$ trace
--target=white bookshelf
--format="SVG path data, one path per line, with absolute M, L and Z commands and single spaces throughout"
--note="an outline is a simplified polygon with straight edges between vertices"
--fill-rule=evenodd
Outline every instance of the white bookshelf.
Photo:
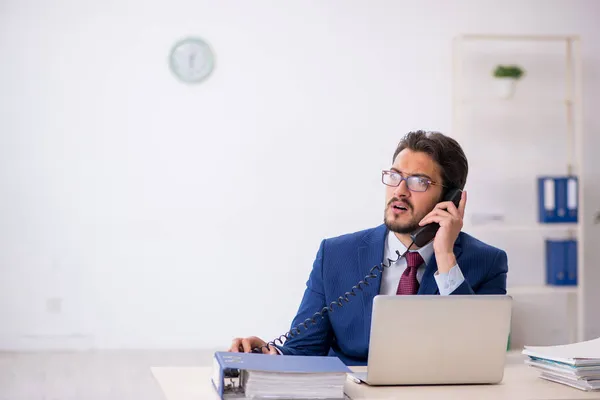
M 508 287 L 507 291 L 509 295 L 544 295 L 563 294 L 576 295 L 578 291 L 578 286 L 563 286 L 541 285 L 537 285 L 535 286 L 518 286 Z
M 552 232 L 572 232 L 578 230 L 579 228 L 578 224 L 573 223 L 557 224 L 545 224 L 513 225 L 501 224 L 494 222 L 495 223 L 477 225 L 473 224 L 467 225 L 464 230 L 468 230 L 474 232 Z
M 464 231 L 484 241 L 507 250 L 509 261 L 508 294 L 514 297 L 515 336 L 511 340 L 517 347 L 523 344 L 556 344 L 581 340 L 585 331 L 585 297 L 581 293 L 581 282 L 585 269 L 582 215 L 584 182 L 581 178 L 583 162 L 582 85 L 580 37 L 571 35 L 513 35 L 467 34 L 454 37 L 452 52 L 453 56 L 453 135 L 465 148 L 470 165 L 467 187 L 468 197 Z M 536 176 L 537 175 L 579 175 L 578 223 L 548 224 L 537 222 Z M 545 283 L 545 256 L 542 245 L 545 238 L 576 238 L 578 242 L 578 286 L 550 286 Z M 493 70 L 497 64 L 517 64 L 525 69 L 525 75 L 517 84 L 515 95 L 508 100 L 495 96 Z

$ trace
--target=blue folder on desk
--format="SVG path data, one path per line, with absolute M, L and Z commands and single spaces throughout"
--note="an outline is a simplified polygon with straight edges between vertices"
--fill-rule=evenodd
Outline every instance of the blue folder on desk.
M 285 387 L 285 374 L 294 375 L 297 381 L 287 383 L 288 388 L 298 384 L 298 374 L 303 374 L 299 378 L 314 380 L 318 377 L 322 378 L 330 376 L 342 386 L 340 394 L 343 396 L 343 383 L 346 378 L 346 373 L 352 372 L 339 358 L 330 356 L 299 356 L 271 355 L 250 353 L 215 352 L 214 357 L 212 382 L 220 398 L 227 398 L 225 394 L 243 393 L 243 387 L 248 379 L 247 371 L 260 372 L 264 379 L 264 373 L 270 373 L 280 381 L 280 386 Z M 313 385 L 308 382 L 304 385 Z M 298 399 L 302 396 L 293 396 Z

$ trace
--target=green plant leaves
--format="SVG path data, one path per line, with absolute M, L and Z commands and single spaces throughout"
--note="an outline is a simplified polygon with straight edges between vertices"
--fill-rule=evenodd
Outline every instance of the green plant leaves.
M 492 74 L 496 77 L 508 77 L 517 79 L 521 78 L 524 74 L 524 70 L 520 67 L 516 65 L 498 65 Z

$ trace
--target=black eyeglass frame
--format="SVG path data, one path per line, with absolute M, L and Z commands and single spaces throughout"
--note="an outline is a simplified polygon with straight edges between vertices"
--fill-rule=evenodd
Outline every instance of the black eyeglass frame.
M 403 182 L 401 181 L 406 181 L 407 187 L 410 190 L 416 192 L 424 192 L 429 189 L 429 186 L 432 185 L 440 186 L 446 188 L 448 187 L 440 183 L 434 181 L 426 177 L 418 175 L 412 175 L 405 177 L 401 176 L 403 175 L 397 171 L 391 170 L 382 170 L 382 183 L 388 186 L 393 187 L 397 187 Z M 390 184 L 385 182 L 385 176 L 397 175 L 399 179 L 397 185 Z M 418 184 L 425 182 L 426 186 L 424 190 L 417 190 L 411 189 L 411 182 L 415 182 L 418 178 Z

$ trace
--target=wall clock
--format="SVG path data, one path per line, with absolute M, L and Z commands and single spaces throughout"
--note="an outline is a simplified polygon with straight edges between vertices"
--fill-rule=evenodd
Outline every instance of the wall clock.
M 194 37 L 189 37 L 181 40 L 174 44 L 169 55 L 169 63 L 171 70 L 176 77 L 183 82 L 188 83 L 199 83 L 205 80 L 210 75 L 214 68 L 214 54 L 211 48 L 203 39 Z

